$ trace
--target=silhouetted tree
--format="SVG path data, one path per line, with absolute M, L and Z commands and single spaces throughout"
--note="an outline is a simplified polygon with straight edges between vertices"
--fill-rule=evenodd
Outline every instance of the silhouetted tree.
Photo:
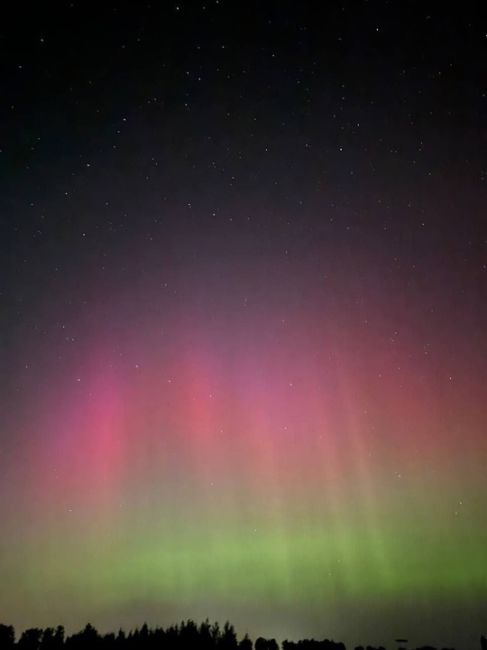
M 10 650 L 13 648 L 15 641 L 15 631 L 13 626 L 0 624 L 0 650 Z
M 211 625 L 207 618 L 203 623 L 200 624 L 199 631 L 199 646 L 201 650 L 212 650 L 214 646 Z
M 198 628 L 195 622 L 191 620 L 186 620 L 188 621 L 182 623 L 180 630 L 179 639 L 179 647 L 186 648 L 192 648 L 198 646 L 198 641 L 199 633 Z
M 55 632 L 54 628 L 47 628 L 43 630 L 40 645 L 40 650 L 52 650 L 52 646 L 54 638 Z
M 19 640 L 17 645 L 20 650 L 39 650 L 41 641 L 42 634 L 42 630 L 37 628 L 31 628 L 24 631 L 21 636 Z
M 255 650 L 279 650 L 279 647 L 275 639 L 266 639 L 260 636 L 255 642 L 254 646 Z
M 246 633 L 242 639 L 240 641 L 238 645 L 238 650 L 253 650 L 253 644 L 247 633 Z
M 62 650 L 64 643 L 64 629 L 62 626 L 58 626 L 56 629 L 52 628 L 47 628 L 43 630 L 40 645 L 40 650 Z
M 96 630 L 89 622 L 82 631 L 72 635 L 66 639 L 66 650 L 98 650 L 101 646 L 101 638 Z
M 267 640 L 262 637 L 258 637 L 255 642 L 254 646 L 255 650 L 267 650 Z
M 54 638 L 54 642 L 56 649 L 56 650 L 60 650 L 63 646 L 65 641 L 65 631 L 64 626 L 60 625 L 58 626 L 57 626 Z
M 213 646 L 216 647 L 218 643 L 218 641 L 220 637 L 220 628 L 218 622 L 215 622 L 211 627 L 210 632 L 212 640 Z
M 219 650 L 237 650 L 237 637 L 234 629 L 232 625 L 227 621 L 224 625 L 223 630 L 220 637 L 218 641 L 218 646 L 217 646 Z
M 126 634 L 123 630 L 102 635 L 89 623 L 84 629 L 66 638 L 63 627 L 41 629 L 31 628 L 22 633 L 17 643 L 15 643 L 15 631 L 12 626 L 0 624 L 0 650 L 279 650 L 279 646 L 275 639 L 258 638 L 254 645 L 247 634 L 239 641 L 232 625 L 227 621 L 221 629 L 217 622 L 211 624 L 207 619 L 198 626 L 192 619 L 166 628 L 149 628 L 146 623 Z M 281 650 L 346 650 L 344 643 L 327 640 L 304 639 L 297 641 L 283 641 Z M 487 650 L 487 638 L 482 635 L 480 641 L 482 650 Z M 381 645 L 377 648 L 368 645 L 365 650 L 385 650 Z M 423 646 L 415 650 L 436 650 L 430 646 Z M 354 650 L 364 650 L 364 646 L 357 646 Z
M 115 648 L 118 650 L 122 650 L 126 645 L 126 636 L 125 632 L 121 629 L 119 629 L 118 633 L 115 639 Z

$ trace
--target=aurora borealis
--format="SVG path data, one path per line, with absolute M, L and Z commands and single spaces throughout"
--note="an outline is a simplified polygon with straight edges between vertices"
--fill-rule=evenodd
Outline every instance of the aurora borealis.
M 73 630 L 89 621 L 102 629 L 173 623 L 183 618 L 231 620 L 239 631 L 285 639 L 312 636 L 392 646 L 398 636 L 420 644 L 474 646 L 487 624 L 485 245 L 485 99 L 480 52 L 485 50 L 485 29 L 467 10 L 459 17 L 413 1 L 400 8 L 384 3 L 231 3 L 165 3 L 136 7 L 124 2 L 97 12 L 68 2 L 60 10 L 37 8 L 21 33 L 1 33 L 5 95 L 2 108 L 1 209 L 0 619 L 19 628 L 62 624 Z

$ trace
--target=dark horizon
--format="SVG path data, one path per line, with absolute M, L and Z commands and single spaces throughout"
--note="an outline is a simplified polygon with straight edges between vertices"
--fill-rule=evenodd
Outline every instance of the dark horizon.
M 257 637 L 254 642 L 247 633 L 238 638 L 235 628 L 227 621 L 221 626 L 216 622 L 211 622 L 207 619 L 200 623 L 188 619 L 180 623 L 171 625 L 166 628 L 160 627 L 150 628 L 145 624 L 127 631 L 120 627 L 116 632 L 100 633 L 89 623 L 77 632 L 67 635 L 62 625 L 45 629 L 29 628 L 16 637 L 15 627 L 0 623 L 0 650 L 64 650 L 170 650 L 268 650 L 342 650 L 346 650 L 346 645 L 342 642 L 329 639 L 316 640 L 307 638 L 293 641 L 286 639 L 280 642 L 273 638 Z M 429 645 L 412 646 L 407 639 L 396 639 L 400 650 L 437 650 Z M 353 650 L 387 650 L 384 646 L 358 645 Z M 487 638 L 481 635 L 480 640 L 481 650 L 487 650 Z M 454 650 L 451 648 L 444 648 L 441 650 Z

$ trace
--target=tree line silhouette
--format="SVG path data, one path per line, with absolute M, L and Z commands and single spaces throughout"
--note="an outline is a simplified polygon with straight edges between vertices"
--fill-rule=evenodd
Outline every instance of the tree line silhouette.
M 233 626 L 227 621 L 222 628 L 216 623 L 211 623 L 207 620 L 199 625 L 191 620 L 165 628 L 158 627 L 151 629 L 146 624 L 127 633 L 121 629 L 116 633 L 100 634 L 91 624 L 87 624 L 83 630 L 68 636 L 62 625 L 55 628 L 27 628 L 17 640 L 13 626 L 0 624 L 0 650 L 190 650 L 346 650 L 344 643 L 326 639 L 322 640 L 306 639 L 295 641 L 284 640 L 280 647 L 276 640 L 259 637 L 253 642 L 246 633 L 239 641 Z M 369 646 L 357 646 L 354 650 L 386 650 L 381 646 L 376 648 Z M 487 650 L 487 637 L 481 636 L 481 650 Z M 415 650 L 437 650 L 428 645 Z

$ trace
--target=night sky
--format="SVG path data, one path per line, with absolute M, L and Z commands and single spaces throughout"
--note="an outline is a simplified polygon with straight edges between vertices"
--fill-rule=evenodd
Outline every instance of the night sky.
M 155 2 L 61 2 L 22 4 L 1 19 L 0 45 L 0 619 L 18 628 L 64 624 L 70 632 L 90 622 L 103 630 L 175 623 L 183 618 L 232 620 L 239 633 L 287 638 L 314 637 L 394 646 L 394 639 L 471 649 L 487 626 L 487 351 L 486 340 L 487 26 L 478 3 L 465 3 L 360 1 Z

